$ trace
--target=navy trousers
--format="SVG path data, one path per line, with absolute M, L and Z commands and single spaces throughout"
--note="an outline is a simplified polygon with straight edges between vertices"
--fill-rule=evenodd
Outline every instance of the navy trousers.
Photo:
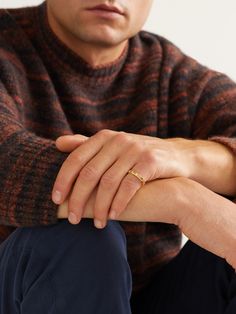
M 50 226 L 17 228 L 0 246 L 0 314 L 122 314 L 236 314 L 236 278 L 235 271 L 222 259 L 206 251 L 189 241 L 184 247 L 178 256 L 153 277 L 153 281 L 147 288 L 137 295 L 132 295 L 132 280 L 130 268 L 127 259 L 125 234 L 118 221 L 109 221 L 105 229 L 99 230 L 94 227 L 92 219 L 84 219 L 77 225 L 72 225 L 66 220 L 61 220 L 58 224 Z

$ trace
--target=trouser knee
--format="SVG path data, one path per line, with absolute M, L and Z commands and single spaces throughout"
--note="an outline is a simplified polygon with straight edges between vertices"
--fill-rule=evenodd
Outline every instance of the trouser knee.
M 8 251 L 14 251 L 19 257 L 18 261 L 23 261 L 24 266 L 15 265 L 21 270 L 21 275 L 14 279 L 15 283 L 15 287 L 21 287 L 24 291 L 14 291 L 15 295 L 22 295 L 23 300 L 17 300 L 20 305 L 28 304 L 27 298 L 34 299 L 34 288 L 45 282 L 51 283 L 45 291 L 51 290 L 53 295 L 50 299 L 47 294 L 42 298 L 49 298 L 47 302 L 51 303 L 52 307 L 57 307 L 56 313 L 63 313 L 61 311 L 77 300 L 80 305 L 80 313 L 86 313 L 99 312 L 97 308 L 98 304 L 105 306 L 110 306 L 109 310 L 118 306 L 123 306 L 123 310 L 117 310 L 117 313 L 129 313 L 128 306 L 128 301 L 131 295 L 132 285 L 132 280 L 129 265 L 127 261 L 126 238 L 123 230 L 119 223 L 115 221 L 109 221 L 106 228 L 100 230 L 95 228 L 91 219 L 84 219 L 77 225 L 72 225 L 66 220 L 62 220 L 57 225 L 25 228 L 18 228 L 9 238 L 6 244 Z M 121 299 L 127 298 L 123 305 L 118 304 Z M 101 313 L 108 311 L 108 308 L 103 308 Z M 32 303 L 32 310 L 36 305 Z M 72 310 L 67 313 L 74 313 Z M 39 293 L 36 289 L 35 293 Z M 83 312 L 83 307 L 86 307 Z

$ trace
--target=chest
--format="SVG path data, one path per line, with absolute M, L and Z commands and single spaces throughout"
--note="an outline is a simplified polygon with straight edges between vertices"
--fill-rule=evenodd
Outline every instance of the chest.
M 89 82 L 78 77 L 61 77 L 55 73 L 51 73 L 51 75 L 47 74 L 40 82 L 38 79 L 31 78 L 29 91 L 24 96 L 24 121 L 26 128 L 42 136 L 52 138 L 59 135 L 67 133 L 79 133 L 89 136 L 104 128 L 121 131 L 157 136 L 158 132 L 158 113 L 159 109 L 158 92 L 158 82 L 157 77 L 148 79 L 147 75 L 131 76 L 121 76 L 109 81 Z

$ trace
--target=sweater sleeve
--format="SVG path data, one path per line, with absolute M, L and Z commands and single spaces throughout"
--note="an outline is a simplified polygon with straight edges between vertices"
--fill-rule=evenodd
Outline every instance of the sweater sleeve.
M 187 137 L 193 139 L 202 139 L 215 141 L 224 144 L 236 155 L 236 83 L 225 74 L 212 70 L 201 64 L 196 60 L 186 55 L 180 51 L 175 46 L 171 45 L 171 55 L 173 74 L 169 70 L 171 76 L 170 83 L 170 95 L 168 112 L 169 120 L 169 136 Z
M 47 225 L 56 223 L 58 206 L 53 203 L 51 199 L 51 193 L 56 176 L 63 162 L 66 158 L 68 154 L 58 151 L 53 140 L 40 137 L 25 128 L 21 118 L 20 112 L 12 97 L 1 89 L 0 93 L 0 174 L 1 185 L 0 196 L 0 224 L 13 227 Z
M 236 83 L 231 80 L 230 78 L 223 74 L 218 72 L 211 72 L 211 77 L 205 86 L 198 101 L 197 108 L 192 126 L 192 137 L 195 138 L 207 139 L 221 143 L 227 146 L 236 156 Z
M 212 70 L 190 57 L 184 54 L 175 52 L 171 55 L 177 55 L 175 65 L 170 83 L 170 89 L 171 93 L 169 110 L 168 113 L 170 122 L 169 125 L 169 132 L 170 136 L 185 137 L 192 139 L 199 139 L 215 141 L 226 146 L 236 155 L 236 83 L 225 74 Z
M 222 144 L 229 148 L 236 157 L 236 83 L 222 73 L 210 71 L 210 78 L 206 84 L 202 92 L 197 105 L 197 109 L 195 115 L 192 126 L 192 137 L 198 139 L 205 139 L 217 142 Z M 235 203 L 236 203 L 236 195 L 224 196 L 227 198 Z

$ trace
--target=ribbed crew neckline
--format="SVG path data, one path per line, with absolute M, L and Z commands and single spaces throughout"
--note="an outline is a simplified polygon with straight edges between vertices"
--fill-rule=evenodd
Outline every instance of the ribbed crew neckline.
M 93 67 L 89 64 L 72 50 L 58 38 L 51 28 L 48 20 L 46 2 L 44 2 L 37 7 L 37 16 L 41 31 L 44 39 L 47 45 L 50 50 L 50 55 L 54 55 L 54 57 L 68 69 L 68 71 L 76 72 L 82 75 L 95 78 L 107 78 L 110 76 L 114 77 L 120 70 L 124 64 L 128 54 L 129 45 L 126 46 L 123 52 L 119 58 L 112 62 L 107 64 L 96 67 Z

